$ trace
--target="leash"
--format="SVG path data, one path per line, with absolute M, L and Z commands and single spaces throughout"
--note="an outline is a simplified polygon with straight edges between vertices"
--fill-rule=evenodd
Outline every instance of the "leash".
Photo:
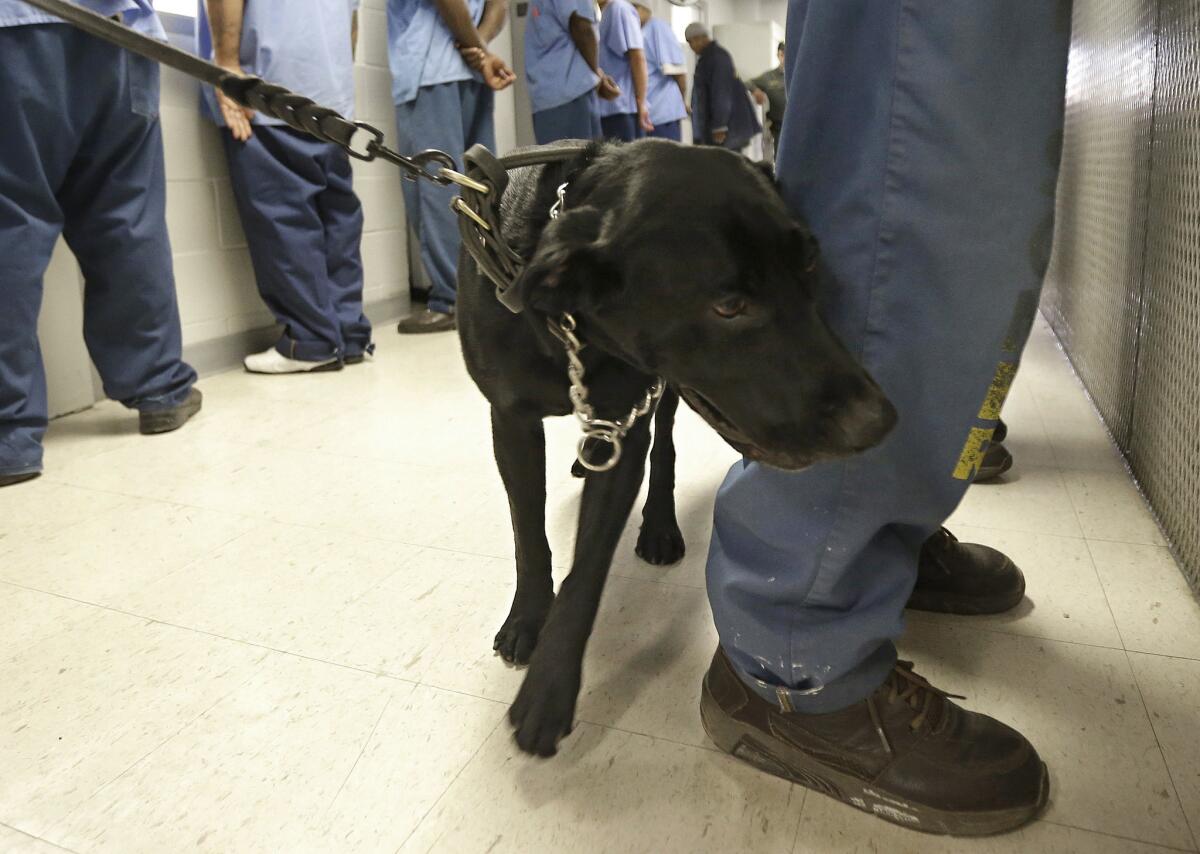
M 519 151 L 499 159 L 483 145 L 475 145 L 464 154 L 465 173 L 457 171 L 453 156 L 433 148 L 407 157 L 384 145 L 384 132 L 365 122 L 348 120 L 336 111 L 254 75 L 232 72 L 169 44 L 144 35 L 119 22 L 65 0 L 23 0 L 28 4 L 54 15 L 96 37 L 215 87 L 236 103 L 284 122 L 287 126 L 339 147 L 353 158 L 366 162 L 382 160 L 401 168 L 404 180 L 425 180 L 442 187 L 457 186 L 459 192 L 450 205 L 458 215 L 462 243 L 483 274 L 493 283 L 498 301 L 515 314 L 526 308 L 513 286 L 526 261 L 510 247 L 501 230 L 500 205 L 512 169 L 572 161 L 588 147 L 587 141 L 571 141 Z M 577 339 L 575 318 L 566 312 L 557 320 L 547 317 L 548 328 L 567 350 L 572 405 L 584 431 L 577 450 L 578 461 L 590 471 L 603 472 L 615 467 L 621 455 L 621 441 L 638 418 L 648 413 L 664 390 L 660 379 L 626 418 L 619 421 L 599 419 L 588 402 L 580 351 L 586 346 Z M 608 459 L 595 464 L 586 457 L 585 446 L 589 439 L 612 446 Z M 555 220 L 563 207 L 566 184 L 561 185 L 550 215 Z

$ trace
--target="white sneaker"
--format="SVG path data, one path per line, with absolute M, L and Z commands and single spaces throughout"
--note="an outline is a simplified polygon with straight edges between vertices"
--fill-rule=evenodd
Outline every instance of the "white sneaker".
M 243 363 L 246 371 L 254 373 L 267 374 L 278 374 L 301 373 L 318 371 L 339 370 L 342 366 L 336 357 L 321 361 L 306 361 L 293 359 L 285 356 L 273 347 L 265 351 L 247 356 Z

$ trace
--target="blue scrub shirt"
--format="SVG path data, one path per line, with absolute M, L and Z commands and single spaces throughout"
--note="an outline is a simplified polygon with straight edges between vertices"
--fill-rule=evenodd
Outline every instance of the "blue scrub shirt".
M 682 49 L 669 25 L 660 19 L 651 18 L 643 30 L 645 55 L 648 68 L 647 102 L 650 120 L 656 125 L 682 120 L 687 114 L 682 94 L 676 80 L 663 72 L 663 65 L 684 66 L 684 59 Z
M 154 9 L 152 0 L 72 0 L 78 5 L 108 17 L 120 14 L 125 24 L 144 34 L 161 39 L 167 38 Z M 19 0 L 0 0 L 0 27 L 49 23 L 62 23 L 61 19 L 48 14 Z
M 361 0 L 253 0 L 245 5 L 239 56 L 243 71 L 285 87 L 351 119 L 354 113 L 355 95 L 351 34 L 353 13 Z M 204 0 L 199 0 L 197 19 L 197 52 L 203 58 L 212 59 L 213 49 Z M 203 88 L 206 113 L 220 125 L 224 125 L 212 86 Z M 282 121 L 255 112 L 252 123 L 262 125 L 284 125 Z
M 622 94 L 613 101 L 600 100 L 600 116 L 634 114 L 638 112 L 631 68 L 626 53 L 632 49 L 645 49 L 639 14 L 627 0 L 613 0 L 603 12 L 599 30 L 600 52 L 599 58 L 601 70 L 612 77 L 620 88 Z
M 570 17 L 575 14 L 588 21 L 595 22 L 595 7 L 592 0 L 530 0 L 527 14 L 525 37 L 525 63 L 533 112 L 540 112 L 564 105 L 598 86 L 599 79 L 587 64 L 571 37 L 569 27 Z
M 388 0 L 387 8 L 388 22 L 389 64 L 393 80 L 393 100 L 395 104 L 405 104 L 415 99 L 419 88 L 446 83 L 481 78 L 473 72 L 459 54 L 453 35 L 441 19 L 432 0 Z M 481 21 L 485 0 L 467 0 L 467 6 L 476 25 Z

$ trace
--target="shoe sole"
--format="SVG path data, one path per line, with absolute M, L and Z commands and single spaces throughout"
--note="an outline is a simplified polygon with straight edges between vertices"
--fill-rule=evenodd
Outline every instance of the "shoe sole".
M 42 471 L 35 471 L 13 475 L 0 475 L 0 488 L 24 483 L 37 478 L 41 476 Z
M 870 783 L 825 765 L 792 748 L 788 761 L 781 759 L 762 743 L 762 735 L 757 730 L 739 723 L 719 708 L 706 687 L 702 694 L 700 708 L 702 723 L 707 734 L 719 749 L 765 772 L 811 789 L 890 823 L 927 834 L 972 837 L 993 835 L 1015 830 L 1035 819 L 1047 804 L 1050 790 L 1048 772 L 1044 762 L 1041 766 L 1042 773 L 1037 801 L 1030 805 L 991 811 L 965 813 L 942 810 L 889 795 Z
M 456 321 L 443 325 L 416 327 L 404 327 L 402 324 L 397 327 L 398 334 L 406 335 L 417 334 L 430 334 L 448 331 L 455 331 L 457 327 Z
M 244 372 L 257 375 L 272 376 L 304 375 L 323 372 L 338 371 L 343 369 L 343 362 L 335 360 L 307 370 L 287 371 L 283 372 L 263 371 L 255 371 L 243 365 Z M 344 364 L 351 364 L 348 361 Z

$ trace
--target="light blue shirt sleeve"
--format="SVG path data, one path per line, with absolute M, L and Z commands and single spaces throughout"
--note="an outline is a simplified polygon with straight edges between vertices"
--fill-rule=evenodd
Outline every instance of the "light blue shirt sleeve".
M 468 66 L 457 49 L 453 35 L 441 19 L 432 0 L 387 0 L 389 63 L 393 80 L 393 101 L 398 104 L 412 101 L 421 87 L 472 79 L 481 80 Z M 478 25 L 482 17 L 485 0 L 466 0 L 473 21 Z
M 153 8 L 153 0 L 73 0 L 80 6 L 108 17 L 120 15 L 126 25 L 146 35 L 165 40 L 166 34 Z M 0 27 L 48 23 L 63 23 L 60 19 L 19 0 L 0 0 Z
M 612 0 L 603 12 L 599 30 L 600 46 L 600 66 L 603 71 L 613 77 L 621 91 L 621 95 L 613 101 L 600 101 L 600 111 L 602 116 L 637 113 L 637 103 L 633 85 L 633 79 L 627 52 L 633 49 L 643 50 L 645 45 L 639 16 L 633 6 L 626 0 Z
M 280 85 L 353 119 L 355 98 L 352 40 L 352 18 L 359 0 L 253 0 L 245 5 L 238 59 L 244 71 Z M 197 53 L 204 58 L 212 59 L 213 51 L 204 0 L 198 0 L 197 25 Z M 205 112 L 219 124 L 224 124 L 212 88 L 205 86 L 204 91 Z M 256 113 L 253 119 L 254 124 L 284 124 Z
M 648 87 L 647 100 L 651 123 L 662 124 L 680 120 L 686 116 L 686 108 L 677 82 L 662 69 L 667 65 L 683 65 L 682 51 L 671 29 L 664 21 L 652 18 L 644 29 L 646 59 L 648 67 Z
M 525 37 L 525 71 L 529 86 L 532 111 L 536 113 L 563 105 L 593 89 L 599 81 L 578 50 L 570 34 L 570 20 L 573 14 L 593 22 L 595 18 L 594 5 L 588 0 L 531 0 L 527 6 Z

